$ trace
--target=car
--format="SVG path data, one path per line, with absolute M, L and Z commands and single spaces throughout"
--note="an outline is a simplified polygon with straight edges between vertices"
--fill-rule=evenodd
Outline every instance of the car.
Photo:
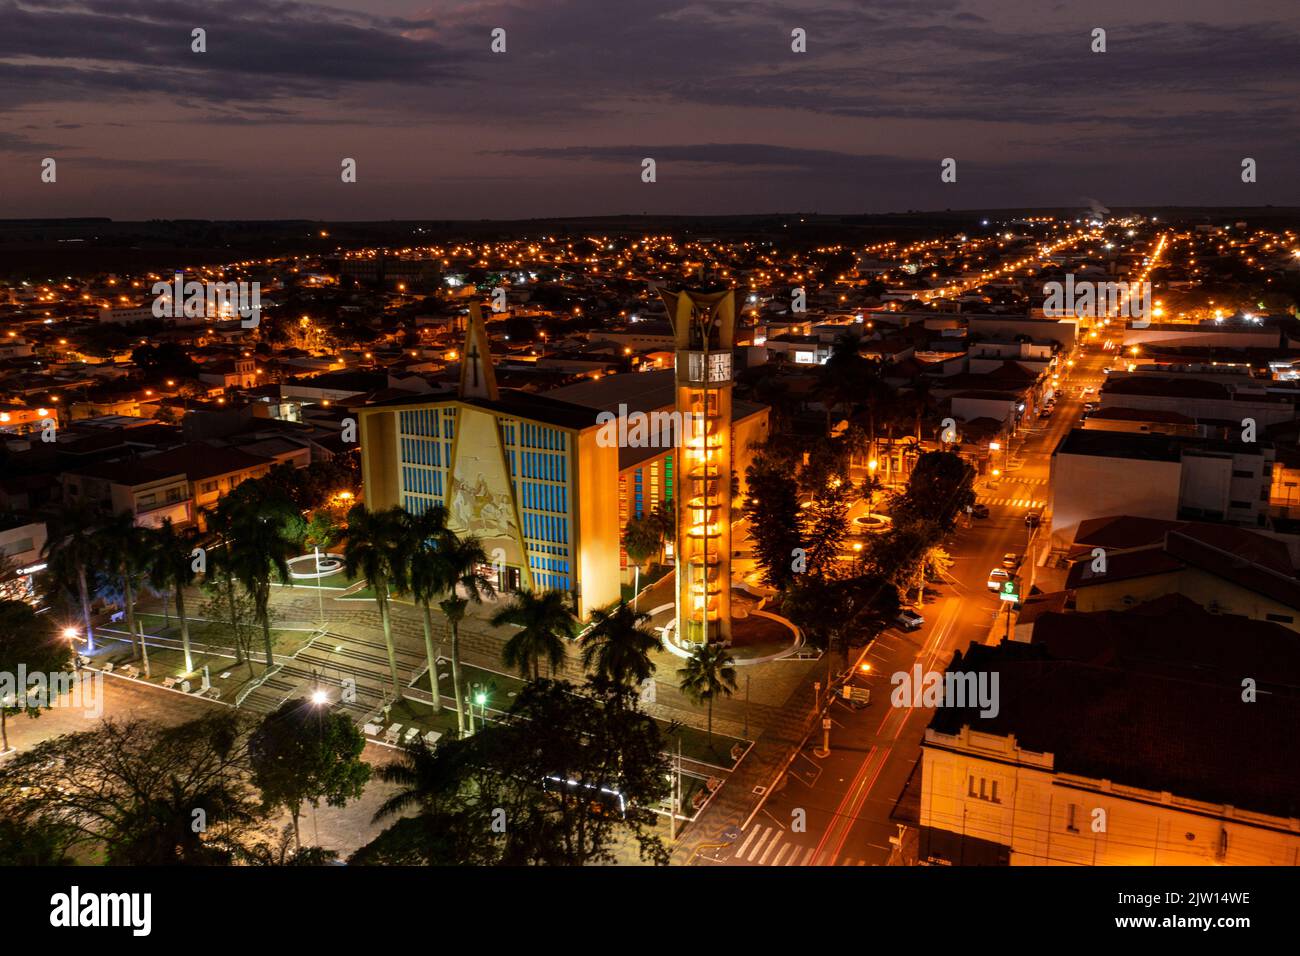
M 916 609 L 905 607 L 900 609 L 895 618 L 895 622 L 902 630 L 912 631 L 916 630 L 923 626 L 924 622 L 924 618 Z
M 1038 413 L 1038 419 L 1047 419 L 1051 417 L 1054 409 L 1050 406 L 1044 406 Z
M 1090 402 L 1084 404 L 1082 408 L 1084 413 L 1086 414 L 1090 413 L 1095 410 L 1095 405 Z
M 971 513 L 974 518 L 983 519 L 988 518 L 990 513 L 988 506 L 982 503 L 975 503 L 971 509 Z
M 1110 375 L 1113 370 L 1109 367 L 1104 367 L 1102 371 L 1104 375 Z
M 1010 574 L 1005 570 L 1001 568 L 995 568 L 990 571 L 987 586 L 990 591 L 996 592 L 1001 590 L 1003 585 L 1011 578 Z
M 1002 564 L 1004 568 L 1013 569 L 1019 564 L 1019 556 L 1013 552 L 1006 552 L 1002 558 Z
M 1035 511 L 1031 511 L 1026 513 L 1024 521 L 1026 526 L 1032 528 L 1038 527 L 1041 522 L 1041 515 Z

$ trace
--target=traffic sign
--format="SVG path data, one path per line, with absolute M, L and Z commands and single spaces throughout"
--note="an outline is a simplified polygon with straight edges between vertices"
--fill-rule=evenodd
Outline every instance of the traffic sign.
M 1003 584 L 1000 596 L 1001 601 L 1006 602 L 1018 603 L 1020 597 L 1015 580 L 1009 580 Z

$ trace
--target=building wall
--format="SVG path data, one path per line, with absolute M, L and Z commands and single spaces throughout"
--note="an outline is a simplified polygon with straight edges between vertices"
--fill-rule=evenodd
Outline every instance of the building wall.
M 417 515 L 436 503 L 448 508 L 450 526 L 459 533 L 478 536 L 494 565 L 501 565 L 506 576 L 498 586 L 580 592 L 579 613 L 619 599 L 619 518 L 617 448 L 598 445 L 596 427 L 580 431 L 505 415 L 474 405 L 451 400 L 444 403 L 360 411 L 363 480 L 367 505 L 373 509 L 400 506 Z
M 1051 515 L 1050 533 L 1052 547 L 1062 547 L 1072 543 L 1080 521 L 1100 515 L 1123 514 L 1172 520 L 1178 517 L 1181 463 L 1056 453 L 1051 460 Z
M 1076 590 L 1076 611 L 1081 612 L 1123 610 L 1172 593 L 1178 593 L 1203 606 L 1221 613 L 1277 623 L 1292 630 L 1300 631 L 1300 611 L 1199 569 L 1189 567 L 1182 570 L 1125 580 L 1090 585 Z
M 1089 778 L 1055 772 L 1053 755 L 1019 750 L 1014 739 L 966 730 L 954 737 L 927 730 L 922 753 L 921 803 L 922 861 L 927 847 L 940 848 L 947 863 L 997 863 L 998 850 L 1009 865 L 1296 865 L 1300 860 L 1300 822 Z

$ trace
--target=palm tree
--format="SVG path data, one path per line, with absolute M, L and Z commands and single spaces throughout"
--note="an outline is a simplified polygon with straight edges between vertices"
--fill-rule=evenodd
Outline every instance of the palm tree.
M 592 625 L 583 638 L 582 661 L 584 667 L 594 671 L 597 678 L 617 690 L 629 692 L 652 675 L 656 667 L 649 654 L 661 647 L 660 638 L 646 626 L 650 616 L 633 608 L 622 600 L 607 607 L 593 610 L 591 617 Z
M 195 535 L 191 530 L 177 533 L 170 518 L 165 518 L 159 528 L 145 532 L 147 551 L 146 557 L 148 578 L 152 586 L 164 592 L 174 590 L 183 648 L 185 673 L 191 673 L 193 666 L 189 630 L 185 607 L 184 589 L 192 583 L 196 576 L 191 557 Z
M 447 512 L 442 505 L 434 505 L 419 515 L 406 515 L 406 532 L 409 537 L 409 562 L 407 586 L 413 599 L 420 606 L 428 666 L 433 711 L 437 714 L 441 709 L 441 694 L 433 636 L 432 605 L 447 589 L 444 582 L 443 565 L 439 551 L 446 542 L 449 533 L 446 526 Z
M 551 674 L 565 661 L 566 642 L 574 637 L 577 622 L 567 595 L 560 591 L 548 591 L 538 594 L 523 589 L 513 595 L 512 604 L 502 608 L 490 619 L 493 626 L 514 625 L 521 629 L 506 642 L 502 652 L 503 663 L 509 667 L 517 667 L 522 677 L 540 679 L 540 659 L 547 658 Z
M 651 514 L 643 517 L 634 516 L 628 521 L 623 536 L 623 548 L 635 568 L 633 606 L 635 608 L 639 594 L 639 579 L 641 567 L 662 548 L 663 536 L 659 523 Z
M 684 667 L 677 669 L 681 691 L 696 704 L 707 702 L 708 713 L 707 722 L 708 746 L 712 750 L 712 713 L 714 700 L 719 694 L 730 696 L 737 689 L 735 661 L 723 643 L 705 643 L 697 646 Z
M 274 666 L 273 644 L 270 623 L 269 599 L 272 576 L 291 584 L 288 563 L 294 548 L 284 531 L 296 514 L 288 503 L 275 498 L 259 500 L 231 495 L 232 502 L 226 509 L 228 535 L 225 560 L 229 572 L 253 598 L 256 615 L 262 629 L 267 669 Z
M 346 572 L 350 577 L 359 574 L 366 579 L 374 593 L 380 614 L 395 697 L 400 700 L 403 696 L 393 640 L 390 604 L 390 589 L 400 594 L 406 589 L 408 557 L 407 537 L 404 532 L 405 512 L 398 507 L 372 512 L 360 503 L 349 511 L 347 517 L 347 539 L 343 551 Z
M 91 590 L 87 571 L 99 561 L 97 529 L 102 517 L 98 511 L 84 499 L 65 504 L 60 513 L 49 521 L 49 535 L 41 552 L 54 578 L 76 591 L 81 604 L 88 653 L 94 651 L 94 638 L 91 617 Z
M 205 510 L 207 529 L 218 536 L 219 546 L 210 549 L 205 581 L 219 596 L 224 594 L 227 604 L 236 665 L 245 661 L 244 645 L 238 630 L 239 626 L 235 575 L 233 563 L 230 559 L 230 530 L 232 515 L 230 504 L 234 499 L 231 495 L 218 500 L 215 508 Z M 253 674 L 251 655 L 248 661 L 251 678 Z
M 463 620 L 468 602 L 481 603 L 484 597 L 491 597 L 495 592 L 491 583 L 479 569 L 488 563 L 488 557 L 479 540 L 474 537 L 460 538 L 449 532 L 442 543 L 439 553 L 442 579 L 447 597 L 440 602 L 439 606 L 447 620 L 451 635 L 451 648 L 453 687 L 457 706 L 458 730 L 462 736 L 466 730 L 465 710 L 460 673 L 459 623 Z M 460 597 L 457 589 L 464 589 L 466 596 Z
M 106 569 L 107 577 L 120 589 L 128 629 L 134 649 L 138 639 L 139 651 L 146 677 L 152 676 L 142 628 L 137 627 L 136 610 L 136 599 L 139 587 L 146 575 L 147 547 L 143 530 L 136 525 L 132 511 L 123 510 L 101 525 L 96 534 L 96 547 Z

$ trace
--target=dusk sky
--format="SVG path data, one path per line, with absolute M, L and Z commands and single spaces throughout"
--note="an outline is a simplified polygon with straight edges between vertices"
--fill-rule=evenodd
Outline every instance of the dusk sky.
M 376 0 L 186 2 L 182 0 L 0 0 L 0 217 L 229 218 L 275 219 L 502 218 L 633 213 L 868 212 L 979 207 L 1195 204 L 1300 206 L 1300 3 L 1295 0 L 1098 0 L 1088 3 L 1033 0 L 633 2 L 629 0 L 525 0 L 513 3 Z M 939 181 L 943 157 L 959 161 L 956 184 Z M 1258 182 L 1241 183 L 1241 158 L 1258 160 Z M 342 158 L 357 159 L 358 183 L 340 182 Z M 57 159 L 57 183 L 39 181 L 44 157 Z M 791 29 L 807 30 L 807 54 L 791 52 Z M 641 182 L 641 158 L 657 160 L 657 183 Z M 1107 30 L 1107 53 L 1089 51 L 1094 27 Z M 194 27 L 207 30 L 207 53 L 189 50 Z M 495 27 L 507 30 L 507 53 L 489 51 Z

